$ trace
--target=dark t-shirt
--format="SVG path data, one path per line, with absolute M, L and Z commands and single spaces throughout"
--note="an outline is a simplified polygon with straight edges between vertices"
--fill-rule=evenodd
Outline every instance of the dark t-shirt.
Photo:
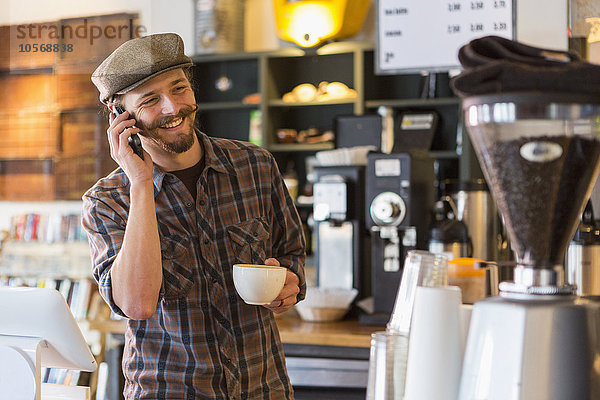
M 202 157 L 198 163 L 191 167 L 184 169 L 175 171 L 171 171 L 171 173 L 178 177 L 184 184 L 194 199 L 195 202 L 197 194 L 196 184 L 204 168 L 204 157 Z

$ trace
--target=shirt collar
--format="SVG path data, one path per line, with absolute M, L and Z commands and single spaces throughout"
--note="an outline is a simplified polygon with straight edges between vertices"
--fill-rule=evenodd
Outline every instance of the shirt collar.
M 203 149 L 203 155 L 205 162 L 205 168 L 211 167 L 218 172 L 230 174 L 235 174 L 235 169 L 226 155 L 221 149 L 215 148 L 210 138 L 205 134 L 199 131 L 196 132 L 199 142 Z M 165 176 L 170 175 L 170 174 L 157 165 L 153 163 L 153 182 L 155 190 L 155 196 L 162 190 L 162 186 Z

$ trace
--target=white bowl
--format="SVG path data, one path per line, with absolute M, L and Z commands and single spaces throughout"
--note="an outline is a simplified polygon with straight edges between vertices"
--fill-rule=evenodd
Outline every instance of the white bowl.
M 315 322 L 328 322 L 341 320 L 345 316 L 349 309 L 348 307 L 342 308 L 314 307 L 301 307 L 296 306 L 296 309 L 302 320 L 306 321 Z
M 235 264 L 233 267 L 233 279 L 236 290 L 240 296 L 247 304 L 256 305 L 263 305 L 270 304 L 280 293 L 284 285 L 286 276 L 286 268 L 282 267 L 250 264 Z
M 296 304 L 295 307 L 302 319 L 306 321 L 334 321 L 342 319 L 349 310 L 352 302 L 358 293 L 357 289 L 328 288 L 308 287 L 306 293 L 306 299 Z

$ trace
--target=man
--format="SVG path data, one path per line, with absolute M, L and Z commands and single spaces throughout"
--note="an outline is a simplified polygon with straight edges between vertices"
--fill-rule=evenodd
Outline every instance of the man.
M 128 41 L 113 52 L 93 73 L 92 80 L 100 92 L 100 100 L 111 109 L 118 105 L 127 110 L 116 117 L 110 115 L 110 126 L 107 131 L 111 155 L 121 167 L 96 183 L 84 196 L 83 223 L 90 241 L 94 274 L 103 297 L 115 313 L 128 318 L 123 359 L 126 398 L 171 399 L 293 399 L 278 332 L 273 314 L 285 311 L 304 297 L 304 239 L 299 218 L 272 155 L 263 149 L 245 142 L 213 138 L 194 130 L 194 120 L 197 108 L 193 90 L 186 74 L 193 61 L 184 55 L 182 39 L 174 34 L 158 34 Z M 246 305 L 236 293 L 232 278 L 232 265 L 236 263 L 280 264 L 288 268 L 285 285 L 278 297 L 268 306 Z M 134 153 L 128 143 L 131 134 L 139 134 L 143 147 L 143 159 Z

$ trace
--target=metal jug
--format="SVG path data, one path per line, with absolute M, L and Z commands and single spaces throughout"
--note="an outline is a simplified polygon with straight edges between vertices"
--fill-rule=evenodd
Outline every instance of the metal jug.
M 568 248 L 566 258 L 565 268 L 568 283 L 576 286 L 577 294 L 581 296 L 600 296 L 600 229 L 596 224 L 594 218 L 592 203 L 588 201 L 583 213 L 577 230 Z

